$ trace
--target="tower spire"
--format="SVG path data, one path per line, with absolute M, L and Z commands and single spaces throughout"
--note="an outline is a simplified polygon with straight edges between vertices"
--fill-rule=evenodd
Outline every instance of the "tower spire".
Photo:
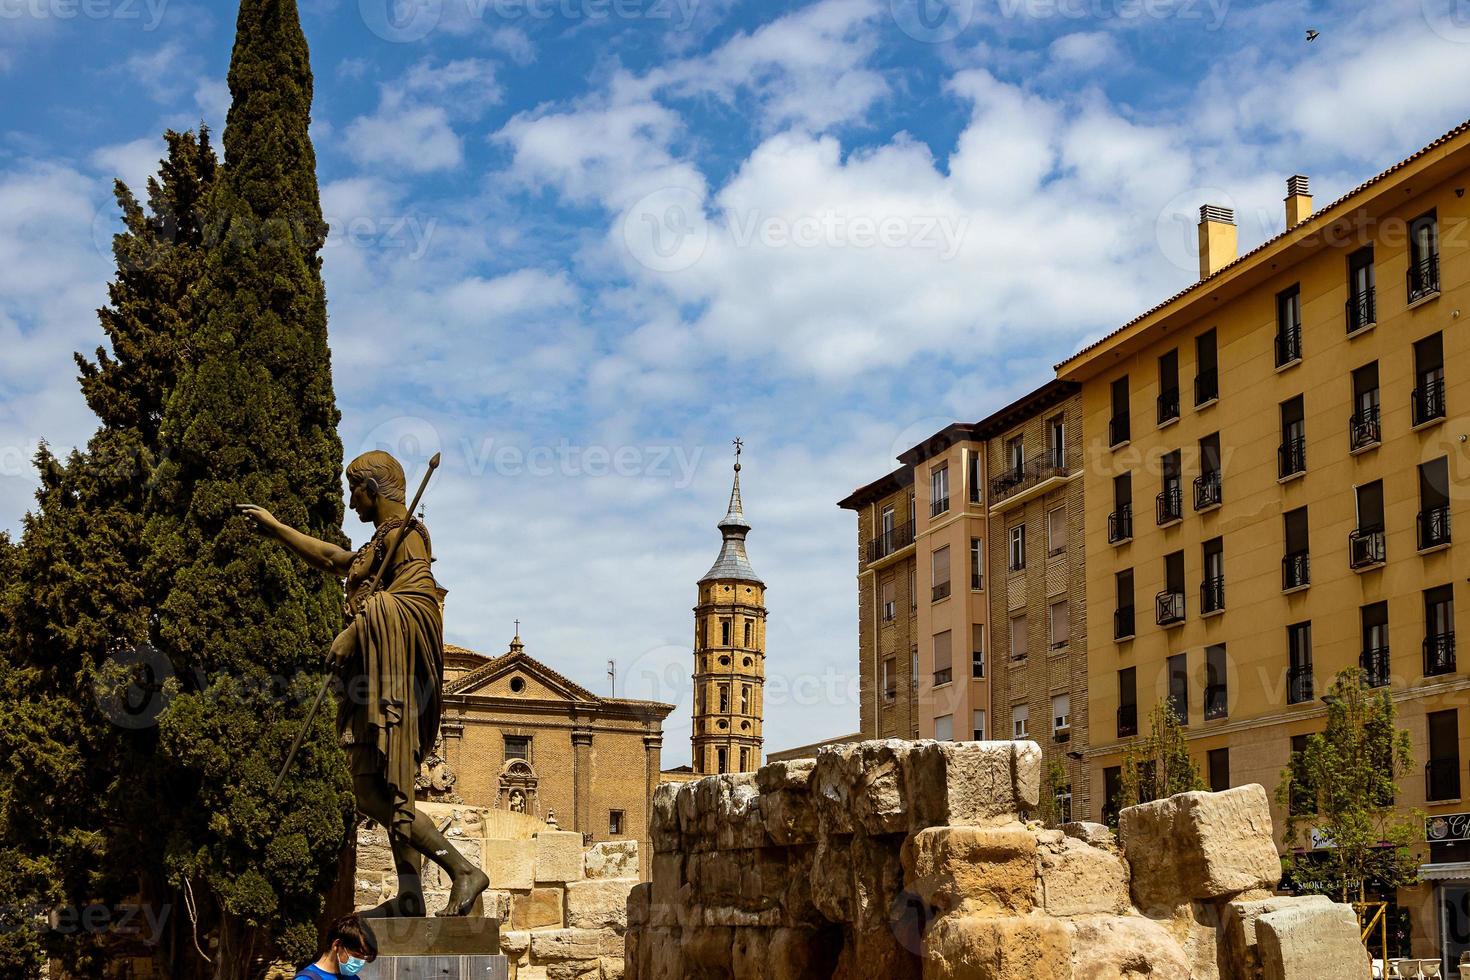
M 734 471 L 731 495 L 726 515 L 717 525 L 724 539 L 720 554 L 708 573 L 702 578 L 701 582 L 719 579 L 761 583 L 750 562 L 745 550 L 745 538 L 751 527 L 743 512 L 740 485 L 740 475 L 742 467 L 740 460 L 744 444 L 742 439 L 734 439 L 735 454 Z

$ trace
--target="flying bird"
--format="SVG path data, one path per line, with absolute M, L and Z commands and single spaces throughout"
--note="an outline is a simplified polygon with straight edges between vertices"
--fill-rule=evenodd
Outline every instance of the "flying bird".
M 1315 41 L 1319 36 L 1320 32 L 1313 29 L 1308 29 L 1306 32 L 1306 39 L 1309 43 Z

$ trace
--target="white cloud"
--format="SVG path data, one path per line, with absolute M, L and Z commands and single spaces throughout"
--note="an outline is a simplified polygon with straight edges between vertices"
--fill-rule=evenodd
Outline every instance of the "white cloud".
M 167 153 L 166 147 L 161 137 L 147 137 L 120 144 L 100 147 L 91 153 L 89 161 L 109 182 L 114 178 L 122 180 L 140 200 L 147 200 L 147 179 L 158 171 L 160 161 Z
M 1114 37 L 1106 31 L 1090 31 L 1063 35 L 1051 43 L 1049 50 L 1054 62 L 1070 70 L 1087 70 L 1101 67 L 1121 58 L 1121 51 Z
M 356 117 L 344 130 L 344 147 L 360 166 L 389 165 L 417 173 L 456 168 L 464 161 L 463 144 L 453 125 L 454 120 L 474 120 L 502 97 L 492 63 L 477 59 L 460 59 L 437 65 L 427 58 L 410 67 L 402 78 L 380 86 L 380 99 L 375 114 Z

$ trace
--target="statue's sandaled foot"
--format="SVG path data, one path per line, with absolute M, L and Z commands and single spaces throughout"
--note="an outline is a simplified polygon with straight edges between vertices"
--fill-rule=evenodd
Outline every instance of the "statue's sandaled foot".
M 466 916 L 470 914 L 477 899 L 489 887 L 489 879 L 480 869 L 476 868 L 468 872 L 455 877 L 452 884 L 448 902 L 445 908 L 436 915 L 443 917 L 453 917 Z
M 427 916 L 425 905 L 422 894 L 408 893 L 399 895 L 385 901 L 372 909 L 358 913 L 362 918 L 415 918 Z

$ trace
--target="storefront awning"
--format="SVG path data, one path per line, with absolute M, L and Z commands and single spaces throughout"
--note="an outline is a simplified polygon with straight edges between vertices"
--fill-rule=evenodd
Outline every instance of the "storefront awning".
M 1419 877 L 1423 880 L 1452 880 L 1463 879 L 1470 880 L 1470 862 L 1453 862 L 1421 865 L 1419 869 Z

